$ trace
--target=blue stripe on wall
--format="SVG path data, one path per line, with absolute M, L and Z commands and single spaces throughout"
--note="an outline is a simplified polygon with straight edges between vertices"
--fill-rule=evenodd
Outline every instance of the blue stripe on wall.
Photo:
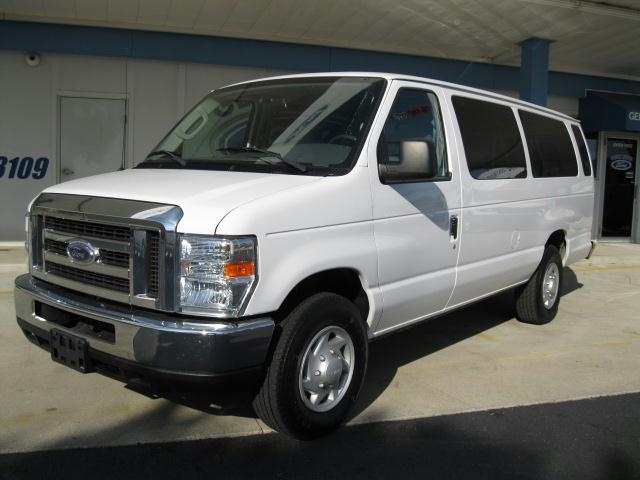
M 327 47 L 276 42 L 159 32 L 24 22 L 0 21 L 0 50 L 49 52 L 151 59 L 304 71 L 380 71 L 423 76 L 481 88 L 519 91 L 519 68 L 465 61 L 341 48 Z M 549 94 L 583 98 L 587 89 L 640 94 L 640 82 L 584 75 L 549 72 Z

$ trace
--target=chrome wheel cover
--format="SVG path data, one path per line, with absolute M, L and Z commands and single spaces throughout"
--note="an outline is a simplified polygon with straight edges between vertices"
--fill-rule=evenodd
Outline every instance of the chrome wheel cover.
M 347 391 L 353 377 L 355 361 L 355 349 L 350 335 L 342 328 L 335 326 L 329 326 L 318 332 L 307 345 L 299 367 L 298 380 L 299 393 L 304 404 L 307 408 L 315 412 L 327 412 L 336 406 L 342 399 Z
M 559 292 L 559 286 L 560 274 L 559 269 L 556 263 L 550 263 L 547 267 L 544 274 L 541 292 L 544 307 L 548 310 L 554 306 Z

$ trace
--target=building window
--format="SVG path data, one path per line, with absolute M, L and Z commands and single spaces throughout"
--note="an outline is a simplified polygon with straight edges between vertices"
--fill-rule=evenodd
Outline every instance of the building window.
M 537 114 L 520 110 L 519 113 L 526 139 L 531 162 L 533 177 L 560 177 L 577 176 L 578 172 L 576 155 L 567 128 L 563 122 Z

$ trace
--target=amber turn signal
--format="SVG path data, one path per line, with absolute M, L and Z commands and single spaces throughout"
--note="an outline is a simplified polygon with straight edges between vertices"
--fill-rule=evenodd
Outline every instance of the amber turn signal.
M 224 273 L 225 277 L 229 278 L 238 277 L 253 276 L 255 273 L 255 266 L 254 262 L 243 262 L 241 263 L 229 263 L 224 265 Z

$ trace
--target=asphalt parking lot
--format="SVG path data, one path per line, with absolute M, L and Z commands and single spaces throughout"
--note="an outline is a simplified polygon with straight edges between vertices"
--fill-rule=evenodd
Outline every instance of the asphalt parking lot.
M 270 471 L 274 476 L 301 477 L 315 453 L 351 464 L 351 475 L 380 477 L 395 463 L 403 464 L 410 477 L 422 468 L 463 478 L 474 472 L 483 478 L 549 478 L 633 478 L 640 473 L 640 295 L 640 244 L 600 244 L 594 257 L 565 269 L 564 292 L 557 320 L 543 327 L 519 324 L 514 318 L 513 296 L 509 292 L 372 343 L 369 369 L 359 405 L 347 427 L 318 443 L 316 449 L 281 438 L 254 417 L 243 392 L 153 392 L 136 389 L 97 374 L 82 375 L 50 361 L 48 354 L 27 342 L 14 322 L 12 279 L 24 270 L 24 254 L 19 251 L 0 251 L 0 389 L 3 407 L 0 411 L 0 470 L 3 478 L 21 478 L 48 464 L 72 467 L 75 457 L 93 462 L 115 452 L 129 462 L 142 453 L 149 463 L 138 464 L 130 473 L 168 473 L 185 459 L 212 449 L 218 453 L 201 464 L 213 468 L 212 461 L 225 451 L 230 455 L 219 462 L 230 476 L 229 462 L 243 460 L 239 452 L 271 452 L 248 466 L 246 478 L 260 475 L 270 460 L 279 466 Z M 358 450 L 351 459 L 366 465 L 359 469 L 339 454 L 350 447 Z M 299 452 L 300 458 L 280 463 L 287 452 Z M 159 469 L 167 453 L 177 462 Z M 431 457 L 420 456 L 420 448 L 430 452 Z M 320 477 L 321 469 L 305 476 Z M 316 468 L 333 468 L 330 462 Z

